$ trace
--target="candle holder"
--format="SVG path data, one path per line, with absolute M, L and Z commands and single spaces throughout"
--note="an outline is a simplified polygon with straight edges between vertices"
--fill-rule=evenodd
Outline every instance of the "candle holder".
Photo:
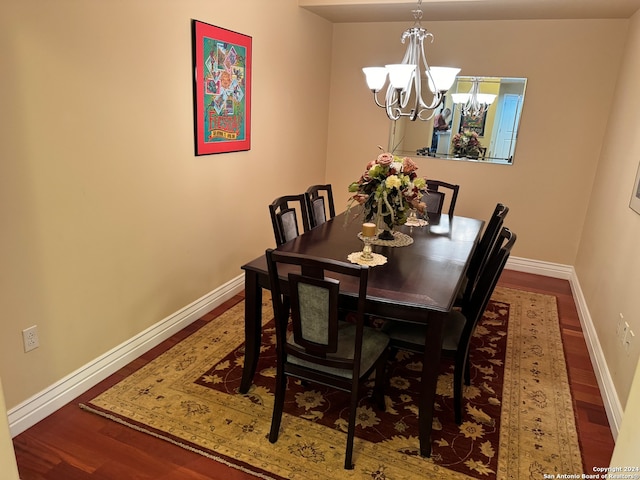
M 376 225 L 373 223 L 364 223 L 362 229 L 362 237 L 364 244 L 360 257 L 362 260 L 369 261 L 373 259 L 372 248 L 371 244 L 376 233 Z
M 406 225 L 410 227 L 419 227 L 428 225 L 428 215 L 425 210 L 424 214 L 418 215 L 418 212 L 414 209 L 412 209 L 406 221 Z

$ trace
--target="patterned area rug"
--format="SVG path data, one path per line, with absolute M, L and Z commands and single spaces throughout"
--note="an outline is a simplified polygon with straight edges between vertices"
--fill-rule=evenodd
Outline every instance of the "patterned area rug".
M 273 403 L 275 343 L 271 306 L 267 301 L 263 306 L 263 337 L 260 360 L 252 388 L 245 396 L 237 393 L 243 367 L 244 303 L 239 303 L 130 376 L 81 407 L 266 479 L 402 479 L 425 478 L 538 479 L 561 473 L 583 473 L 561 339 L 555 297 L 498 287 L 473 338 L 471 365 L 472 385 L 465 389 L 463 425 L 456 425 L 453 418 L 453 361 L 444 359 L 439 380 L 433 428 L 433 453 L 429 460 L 418 455 L 417 392 L 422 358 L 400 351 L 391 362 L 385 412 L 381 412 L 365 397 L 360 402 L 354 451 L 355 470 L 343 470 L 346 434 L 348 395 L 332 390 L 290 381 L 278 443 L 272 444 L 267 440 Z

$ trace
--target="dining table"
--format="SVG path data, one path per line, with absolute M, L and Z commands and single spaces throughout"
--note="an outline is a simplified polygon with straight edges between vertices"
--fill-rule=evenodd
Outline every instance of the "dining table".
M 373 252 L 386 257 L 386 263 L 370 267 L 366 303 L 366 314 L 374 317 L 427 325 L 426 331 L 418 410 L 420 454 L 426 457 L 431 456 L 431 434 L 437 382 L 439 371 L 445 322 L 454 306 L 459 291 L 465 280 L 465 274 L 485 221 L 468 217 L 429 214 L 427 226 L 396 226 L 396 230 L 410 237 L 410 244 L 403 246 L 373 245 Z M 351 253 L 362 251 L 363 243 L 359 235 L 362 229 L 362 218 L 345 212 L 277 247 L 281 251 L 345 261 Z M 241 266 L 245 276 L 245 357 L 240 392 L 245 394 L 251 386 L 260 353 L 262 326 L 262 289 L 269 289 L 269 279 L 265 254 Z M 356 303 L 357 291 L 346 291 L 340 299 L 347 308 Z

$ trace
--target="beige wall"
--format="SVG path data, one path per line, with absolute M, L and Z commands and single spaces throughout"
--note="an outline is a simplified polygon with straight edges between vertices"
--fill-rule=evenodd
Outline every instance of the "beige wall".
M 0 372 L 9 409 L 116 346 L 242 273 L 239 266 L 275 244 L 266 206 L 278 195 L 303 191 L 308 185 L 324 181 L 332 24 L 297 6 L 296 0 L 240 0 L 232 3 L 217 0 L 147 1 L 6 0 L 0 3 L 0 106 L 0 216 L 2 220 L 0 284 Z M 252 150 L 233 154 L 195 157 L 193 143 L 191 18 L 253 36 L 253 69 Z M 35 323 L 39 328 L 41 348 L 23 354 L 21 331 Z
M 640 216 L 628 207 L 640 158 L 636 152 L 640 150 L 640 124 L 638 120 L 638 107 L 640 96 L 637 86 L 640 75 L 640 12 L 632 18 L 615 97 L 605 134 L 603 147 L 585 220 L 575 266 L 595 327 L 601 345 L 619 397 L 624 407 L 633 380 L 634 370 L 640 354 L 640 304 L 638 297 L 640 282 L 640 254 L 638 250 L 640 234 Z M 626 352 L 616 334 L 616 327 L 621 312 L 636 336 L 630 351 Z

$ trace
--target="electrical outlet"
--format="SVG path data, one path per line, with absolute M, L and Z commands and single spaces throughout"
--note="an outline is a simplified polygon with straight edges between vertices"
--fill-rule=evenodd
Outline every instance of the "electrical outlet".
M 26 353 L 39 347 L 39 340 L 37 328 L 37 324 L 33 326 L 28 328 L 22 331 L 24 350 Z
M 627 329 L 627 332 L 624 338 L 623 343 L 626 352 L 629 354 L 630 349 L 632 345 L 635 335 L 631 329 Z
M 624 322 L 621 333 L 620 334 L 620 342 L 623 344 L 621 345 L 625 345 L 627 335 L 630 329 L 628 322 Z

